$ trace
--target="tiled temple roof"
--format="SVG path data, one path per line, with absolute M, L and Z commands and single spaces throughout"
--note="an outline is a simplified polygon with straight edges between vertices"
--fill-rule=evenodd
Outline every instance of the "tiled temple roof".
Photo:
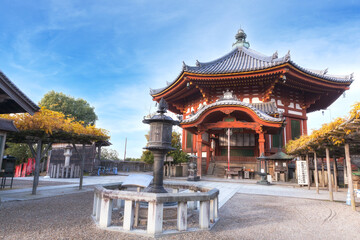
M 330 81 L 344 83 L 351 83 L 353 80 L 353 74 L 339 76 L 327 74 L 327 69 L 323 70 L 312 70 L 301 67 L 291 60 L 290 51 L 284 56 L 278 59 L 278 53 L 276 52 L 271 56 L 267 56 L 243 46 L 236 46 L 231 52 L 222 57 L 210 62 L 204 63 L 197 61 L 195 66 L 190 66 L 183 63 L 183 69 L 176 79 L 165 87 L 157 89 L 151 89 L 149 94 L 153 95 L 161 92 L 174 83 L 183 73 L 206 74 L 219 74 L 234 73 L 247 72 L 266 69 L 286 63 L 288 63 L 307 74 Z
M 275 103 L 276 102 L 266 102 L 262 103 L 252 103 L 250 104 L 259 110 L 269 115 L 278 114 L 279 112 Z
M 220 58 L 210 62 L 204 63 L 197 61 L 195 66 L 189 66 L 185 65 L 184 68 L 185 72 L 195 73 L 202 74 L 216 74 L 229 73 L 244 72 L 253 71 L 257 70 L 264 69 L 285 63 L 290 59 L 290 55 L 288 54 L 281 58 L 277 58 L 277 54 L 274 54 L 274 56 L 266 56 L 251 49 L 248 49 L 244 47 L 237 47 L 226 55 Z

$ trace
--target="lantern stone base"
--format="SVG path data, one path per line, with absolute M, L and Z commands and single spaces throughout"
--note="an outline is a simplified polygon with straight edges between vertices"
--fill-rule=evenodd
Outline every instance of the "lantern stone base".
M 189 176 L 187 179 L 187 181 L 200 181 L 200 177 L 198 176 Z
M 266 178 L 266 174 L 260 173 L 258 174 L 261 176 L 261 180 L 258 181 L 257 184 L 266 185 L 270 185 L 270 181 L 269 183 Z

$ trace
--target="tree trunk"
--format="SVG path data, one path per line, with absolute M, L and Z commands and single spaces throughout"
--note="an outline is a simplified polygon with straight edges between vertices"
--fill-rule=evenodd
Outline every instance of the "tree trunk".
M 310 166 L 309 155 L 307 152 L 306 157 L 307 168 L 308 176 L 308 190 L 310 190 L 311 182 L 312 179 L 310 171 L 310 167 L 309 164 Z
M 347 169 L 348 181 L 348 187 L 350 194 L 351 201 L 351 205 L 353 210 L 356 211 L 355 198 L 353 188 L 352 176 L 351 161 L 350 156 L 349 145 L 347 142 L 345 145 L 345 156 Z
M 317 158 L 316 152 L 314 152 L 314 169 L 315 167 L 314 177 L 316 188 L 316 193 L 319 194 L 319 186 L 318 173 Z
M 35 167 L 34 178 L 33 182 L 32 195 L 36 195 L 37 188 L 39 180 L 40 166 L 41 155 L 42 145 L 42 140 L 38 140 L 37 145 L 36 153 L 34 157 L 35 157 Z
M 86 152 L 85 148 L 85 144 L 82 145 L 82 151 L 83 149 L 82 153 L 81 162 L 80 179 L 79 190 L 83 189 L 82 188 L 83 182 L 83 175 L 85 162 Z
M 328 184 L 330 199 L 330 201 L 334 201 L 333 194 L 332 182 L 331 173 L 330 156 L 329 152 L 329 148 L 327 146 L 326 149 L 326 160 L 327 166 L 328 180 Z

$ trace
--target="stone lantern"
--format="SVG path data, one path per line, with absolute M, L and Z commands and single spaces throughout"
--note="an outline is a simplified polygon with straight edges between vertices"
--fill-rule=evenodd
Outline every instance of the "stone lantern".
M 266 185 L 270 184 L 267 180 L 267 161 L 268 161 L 264 154 L 261 155 L 261 156 L 257 158 L 258 160 L 258 175 L 262 176 L 261 177 L 261 180 L 256 183 Z
M 160 193 L 167 193 L 163 186 L 164 157 L 166 153 L 176 148 L 171 147 L 172 131 L 172 125 L 178 125 L 180 122 L 172 119 L 172 118 L 163 114 L 167 112 L 167 104 L 165 100 L 161 99 L 158 107 L 157 114 L 152 117 L 148 119 L 144 119 L 143 122 L 150 125 L 150 129 L 148 146 L 144 148 L 149 150 L 153 153 L 154 157 L 154 162 L 153 173 L 154 181 L 153 185 L 146 189 L 145 191 L 149 192 Z
M 72 147 L 69 145 L 67 145 L 64 150 L 65 162 L 64 167 L 68 167 L 70 163 L 70 158 L 72 155 Z
M 188 157 L 190 157 L 190 161 L 188 167 L 188 176 L 187 181 L 199 181 L 200 179 L 199 175 L 198 177 L 197 174 L 197 166 L 196 162 L 197 156 L 193 154 L 192 154 Z

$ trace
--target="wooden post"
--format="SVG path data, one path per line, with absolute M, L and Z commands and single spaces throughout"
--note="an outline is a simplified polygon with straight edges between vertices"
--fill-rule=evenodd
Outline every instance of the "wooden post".
M 228 139 L 228 143 L 227 141 L 228 147 L 227 151 L 228 153 L 228 160 L 227 158 L 228 164 L 228 171 L 230 171 L 230 161 L 231 145 L 231 139 L 230 141 L 231 137 L 231 131 L 229 127 L 227 131 Z M 231 179 L 231 176 L 230 177 Z
M 199 132 L 197 135 L 197 151 L 198 155 L 197 162 L 197 174 L 201 179 L 202 173 L 202 134 Z
M 314 152 L 314 169 L 315 167 L 314 177 L 316 188 L 316 193 L 319 194 L 319 187 L 318 174 L 317 159 L 316 152 Z
M 351 204 L 353 210 L 356 211 L 355 199 L 353 187 L 352 175 L 351 162 L 349 149 L 349 145 L 347 142 L 345 145 L 345 154 L 347 170 L 348 180 L 348 188 L 350 192 Z
M 57 165 L 56 178 L 59 178 L 60 174 L 60 170 L 61 166 L 62 165 L 58 164 Z
M 328 184 L 330 199 L 330 201 L 334 201 L 333 195 L 333 191 L 331 177 L 331 171 L 330 158 L 329 149 L 330 148 L 326 147 L 326 160 L 327 166 L 328 180 Z
M 208 145 L 206 148 L 206 174 L 208 174 L 208 168 L 210 163 L 211 155 L 210 148 Z
M 34 195 L 36 195 L 36 192 L 38 184 L 40 171 L 40 160 L 44 157 L 44 153 L 46 153 L 49 149 L 51 147 L 52 143 L 50 141 L 49 143 L 45 150 L 42 153 L 42 145 L 43 143 L 41 139 L 39 139 L 37 143 L 37 146 L 36 153 L 31 142 L 28 142 L 28 145 L 32 154 L 35 159 L 35 168 L 32 193 Z
M 41 155 L 42 145 L 42 141 L 40 138 L 37 143 L 36 155 L 34 156 L 35 158 L 35 169 L 33 185 L 32 192 L 33 195 L 36 195 L 36 192 L 38 184 L 39 179 L 40 165 Z
M 85 162 L 86 152 L 85 148 L 85 144 L 83 144 L 82 147 L 83 152 L 82 153 L 81 164 L 80 175 L 80 179 L 79 190 L 83 189 L 82 188 L 83 182 L 83 175 Z
M 79 157 L 81 161 L 80 168 L 80 175 L 79 190 L 83 189 L 82 188 L 83 182 L 83 173 L 85 164 L 86 152 L 85 148 L 85 144 L 82 144 L 82 152 L 80 153 L 77 148 L 75 144 L 76 143 L 72 143 L 73 146 Z
M 334 190 L 336 193 L 338 188 L 337 173 L 337 169 L 336 158 L 335 156 L 333 157 L 334 161 L 333 167 L 334 169 Z
M 66 178 L 64 174 L 65 172 L 65 168 L 63 164 L 59 165 L 61 166 L 61 178 Z
M 343 175 L 344 189 L 346 186 L 346 182 L 348 178 L 347 175 L 347 168 L 346 159 L 343 159 Z
M 73 178 L 74 176 L 74 172 L 75 164 L 73 164 L 71 165 L 70 178 Z
M 53 164 L 52 167 L 52 178 L 56 178 L 56 164 Z
M 257 132 L 259 135 L 258 144 L 259 142 L 259 156 L 261 156 L 264 152 L 265 154 L 265 143 L 264 132 L 260 131 L 257 131 Z
M 324 162 L 323 158 L 321 158 L 322 170 L 321 169 L 322 173 L 322 187 L 325 187 L 325 177 L 324 166 Z
M 49 150 L 48 153 L 47 161 L 46 168 L 46 176 L 49 176 L 50 175 L 49 170 L 51 156 L 51 152 L 53 151 Z
M 306 159 L 307 168 L 308 176 L 308 190 L 310 190 L 311 182 L 311 177 L 309 163 L 310 163 L 309 160 L 309 156 L 307 152 L 305 157 Z

